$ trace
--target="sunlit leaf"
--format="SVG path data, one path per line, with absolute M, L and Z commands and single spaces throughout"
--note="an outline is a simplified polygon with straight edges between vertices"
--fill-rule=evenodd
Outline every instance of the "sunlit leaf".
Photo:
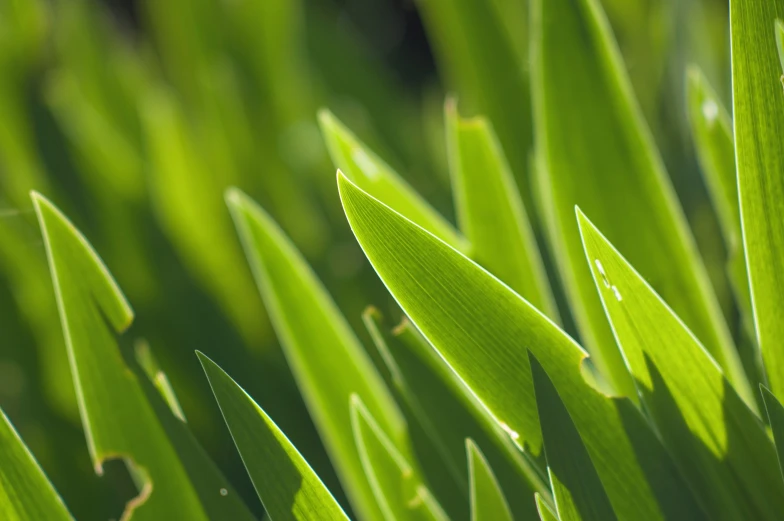
M 359 516 L 373 518 L 380 516 L 374 495 L 367 481 L 353 441 L 348 403 L 352 394 L 359 395 L 383 428 L 403 452 L 407 446 L 404 420 L 391 395 L 357 338 L 316 276 L 274 221 L 256 204 L 240 191 L 234 189 L 227 192 L 226 198 L 259 288 L 297 384 L 353 507 Z
M 541 521 L 559 521 L 557 514 L 553 511 L 549 505 L 543 500 L 541 496 L 537 493 L 535 497 L 536 502 L 540 518 Z
M 585 216 L 578 210 L 578 218 L 587 260 L 593 272 L 595 283 L 619 344 L 645 403 L 665 443 L 681 465 L 684 474 L 707 511 L 716 519 L 739 519 L 750 515 L 755 519 L 776 519 L 784 509 L 784 484 L 778 479 L 773 448 L 758 418 L 741 399 L 710 355 L 679 318 Z
M 338 184 L 345 211 L 354 234 L 374 268 L 407 315 L 438 352 L 512 436 L 530 445 L 540 436 L 527 350 L 533 353 L 551 378 L 587 448 L 618 517 L 626 519 L 703 519 L 703 515 L 665 450 L 640 414 L 628 399 L 611 399 L 599 393 L 583 379 L 581 367 L 587 354 L 569 337 L 543 315 L 490 274 L 455 250 L 362 191 L 343 176 L 339 176 Z
M 316 474 L 285 435 L 269 417 L 237 383 L 218 366 L 203 354 L 197 353 L 227 425 L 258 495 L 271 519 L 278 521 L 295 520 L 348 520 L 346 515 Z
M 471 257 L 544 313 L 557 320 L 558 314 L 534 236 L 518 190 L 499 143 L 488 121 L 480 117 L 465 119 L 458 114 L 456 102 L 449 99 L 445 108 L 447 144 L 454 195 L 459 225 L 470 244 Z
M 635 100 L 615 42 L 598 0 L 536 0 L 533 4 L 533 45 L 531 77 L 538 157 L 546 209 L 549 237 L 584 345 L 591 354 L 595 364 L 620 393 L 635 400 L 635 388 L 609 328 L 585 262 L 573 211 L 576 204 L 585 210 L 664 297 L 707 347 L 748 402 L 754 398 L 696 247 L 656 147 Z
M 48 520 L 56 521 L 61 520 L 65 521 L 73 519 L 57 493 L 19 436 L 2 410 L 0 410 L 0 518 L 7 521 Z
M 513 518 L 506 500 L 492 469 L 479 448 L 469 437 L 466 441 L 466 449 L 468 456 L 468 464 L 470 480 L 471 515 L 471 521 L 512 521 Z
M 422 481 L 418 473 L 398 450 L 371 414 L 357 395 L 352 395 L 350 405 L 352 428 L 357 449 L 368 480 L 375 494 L 384 517 L 388 521 L 425 520 L 446 521 L 447 517 Z
M 538 409 L 541 421 L 549 474 L 557 511 L 562 521 L 609 521 L 617 519 L 588 453 L 569 414 L 547 374 L 534 357 L 530 356 Z
M 784 17 L 784 0 L 733 0 L 730 4 L 734 133 L 736 150 L 741 219 L 757 338 L 772 392 L 779 396 L 784 395 L 784 320 L 784 220 L 780 217 L 784 206 L 784 140 L 784 96 L 781 83 L 782 69 L 777 51 L 774 20 Z

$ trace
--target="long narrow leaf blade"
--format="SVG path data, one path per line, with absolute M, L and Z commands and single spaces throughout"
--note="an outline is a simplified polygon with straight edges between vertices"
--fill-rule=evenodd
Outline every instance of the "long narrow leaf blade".
M 784 484 L 779 480 L 772 446 L 758 418 L 741 399 L 710 355 L 678 317 L 587 218 L 578 210 L 578 219 L 585 246 L 585 255 L 592 269 L 596 285 L 616 337 L 646 405 L 665 443 L 673 454 L 706 510 L 715 519 L 738 519 L 750 516 L 756 519 L 777 519 L 784 510 Z
M 615 244 L 622 248 L 644 276 L 653 281 L 657 289 L 704 343 L 749 403 L 754 398 L 696 247 L 660 157 L 634 97 L 608 23 L 597 0 L 535 0 L 533 10 L 534 49 L 532 59 L 532 89 L 538 152 L 547 198 L 549 235 L 582 338 L 596 364 L 622 395 L 634 397 L 634 386 L 610 331 L 584 260 L 579 232 L 574 223 L 573 207 L 578 205 L 590 214 Z
M 299 452 L 272 420 L 238 384 L 216 364 L 203 354 L 197 353 L 210 385 L 248 473 L 268 515 L 276 521 L 333 520 L 349 520 L 340 506 Z
M 537 404 L 541 421 L 548 467 L 557 512 L 562 521 L 609 521 L 617 519 L 589 455 L 565 407 L 547 374 L 535 358 L 529 354 L 536 393 Z
M 341 176 L 338 181 L 345 212 L 356 237 L 374 268 L 402 308 L 430 343 L 505 428 L 522 439 L 531 440 L 535 434 L 524 429 L 539 429 L 536 411 L 525 410 L 520 404 L 532 403 L 533 387 L 526 349 L 530 349 L 550 375 L 589 451 L 618 517 L 632 519 L 704 519 L 703 515 L 663 447 L 640 414 L 627 399 L 610 399 L 593 389 L 583 378 L 581 368 L 586 354 L 576 343 L 533 307 L 483 269 L 435 237 L 374 199 Z
M 105 459 L 121 457 L 132 462 L 135 473 L 143 477 L 140 496 L 126 507 L 139 519 L 172 519 L 184 517 L 196 520 L 206 520 L 206 514 L 195 491 L 133 373 L 128 370 L 121 357 L 117 337 L 131 325 L 133 312 L 118 286 L 86 240 L 50 202 L 34 192 L 33 201 L 43 234 L 75 386 L 90 453 L 97 473 L 102 474 Z
M 396 448 L 357 395 L 353 395 L 350 402 L 351 420 L 355 443 L 368 479 L 375 494 L 384 517 L 388 521 L 426 520 L 446 521 L 447 517 L 420 478 L 418 473 Z
M 544 313 L 557 320 L 558 314 L 539 251 L 518 190 L 499 143 L 488 121 L 480 117 L 465 119 L 458 114 L 455 100 L 449 100 L 445 106 L 447 145 L 458 222 L 471 247 L 471 257 Z
M 769 389 L 762 387 L 762 394 L 770 424 L 772 429 L 777 451 L 779 466 L 784 480 L 784 405 L 771 393 Z
M 535 498 L 540 518 L 541 521 L 559 521 L 558 516 L 542 498 L 538 493 Z
M 470 481 L 471 513 L 471 521 L 512 521 L 513 518 L 506 499 L 494 474 L 492 469 L 477 445 L 469 437 L 466 441 L 466 449 L 468 456 L 468 462 Z
M 784 221 L 781 217 L 784 198 L 784 100 L 781 81 L 782 71 L 776 45 L 774 20 L 784 17 L 784 0 L 733 0 L 730 5 L 734 129 L 739 193 L 744 242 L 758 344 L 761 350 L 771 390 L 778 396 L 784 395 L 784 280 Z
M 377 518 L 380 514 L 374 496 L 366 480 L 360 460 L 353 443 L 348 404 L 350 395 L 357 393 L 375 417 L 402 451 L 407 446 L 404 420 L 393 399 L 367 354 L 319 280 L 275 222 L 254 202 L 237 190 L 227 192 L 227 200 L 257 283 L 299 388 L 353 507 L 360 517 Z
M 73 519 L 56 491 L 1 409 L 0 412 L 0 519 L 8 521 L 46 520 L 59 521 L 69 521 Z

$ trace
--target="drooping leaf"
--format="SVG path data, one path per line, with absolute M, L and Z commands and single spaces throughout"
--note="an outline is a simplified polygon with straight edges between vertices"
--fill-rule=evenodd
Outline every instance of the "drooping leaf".
M 233 439 L 258 495 L 271 519 L 276 521 L 299 520 L 349 520 L 340 506 L 299 452 L 272 420 L 239 385 L 214 362 L 201 353 L 197 352 L 200 361 Z
M 518 190 L 499 143 L 488 121 L 480 117 L 465 119 L 458 114 L 456 100 L 447 100 L 445 111 L 447 145 L 454 196 L 459 226 L 470 244 L 471 257 L 539 309 L 556 321 L 558 314 L 545 272 L 540 254 Z
M 607 398 L 585 382 L 581 370 L 586 354 L 576 343 L 543 315 L 490 274 L 455 250 L 362 191 L 343 176 L 339 176 L 338 184 L 345 211 L 354 234 L 374 268 L 407 315 L 449 365 L 512 435 L 529 444 L 540 435 L 536 411 L 526 410 L 527 405 L 535 407 L 527 349 L 533 353 L 551 378 L 584 442 L 618 517 L 626 519 L 700 519 L 704 516 L 661 443 L 629 400 Z
M 543 471 L 539 471 L 533 461 L 516 446 L 509 433 L 503 430 L 472 393 L 421 335 L 406 317 L 391 333 L 382 323 L 380 313 L 372 308 L 362 316 L 381 356 L 392 376 L 392 384 L 432 442 L 448 472 L 459 484 L 465 495 L 469 490 L 469 478 L 464 439 L 470 438 L 483 447 L 485 456 L 493 468 L 516 519 L 535 519 L 536 513 L 533 498 L 534 490 L 549 496 L 549 487 Z
M 535 499 L 541 521 L 559 521 L 557 514 L 553 511 L 549 505 L 543 500 L 541 496 L 537 492 Z
M 69 521 L 73 519 L 56 491 L 9 421 L 4 412 L 0 409 L 0 519 L 8 521 L 46 520 L 59 521 Z
M 535 358 L 529 353 L 539 414 L 541 421 L 549 474 L 557 511 L 562 521 L 609 521 L 617 519 L 591 459 L 569 414 L 547 374 Z
M 329 152 L 336 167 L 365 190 L 455 247 L 462 249 L 466 248 L 464 239 L 460 237 L 456 230 L 388 165 L 362 143 L 328 110 L 324 109 L 319 112 L 319 121 Z
M 778 458 L 779 466 L 784 480 L 784 407 L 780 401 L 765 387 L 761 386 L 762 394 L 773 435 L 775 441 Z
M 533 46 L 531 77 L 538 157 L 543 182 L 549 237 L 582 338 L 596 365 L 620 393 L 635 400 L 634 385 L 609 328 L 584 260 L 579 233 L 574 221 L 574 205 L 583 208 L 632 261 L 704 343 L 748 402 L 754 399 L 697 250 L 659 154 L 633 95 L 612 33 L 598 0 L 536 0 L 533 4 Z
M 373 493 L 368 484 L 352 439 L 351 424 L 348 405 L 350 396 L 356 392 L 402 452 L 407 446 L 404 420 L 392 397 L 362 346 L 317 277 L 276 224 L 259 206 L 238 190 L 233 189 L 227 192 L 226 198 L 259 288 L 295 379 L 338 475 L 358 516 L 372 518 L 380 516 Z
M 492 469 L 479 448 L 471 439 L 466 438 L 466 449 L 468 456 L 468 465 L 470 481 L 471 515 L 471 521 L 512 521 L 513 517 L 510 511 L 509 506 Z
M 350 403 L 351 421 L 356 447 L 370 485 L 374 492 L 385 521 L 429 520 L 438 521 L 446 521 L 447 517 L 433 496 L 421 480 L 418 473 L 398 450 L 368 410 L 358 395 L 352 395 Z
M 784 314 L 784 221 L 781 217 L 784 188 L 784 143 L 781 138 L 784 133 L 784 96 L 781 83 L 782 69 L 777 51 L 774 20 L 784 17 L 784 0 L 733 0 L 730 5 L 732 63 L 733 115 L 741 221 L 758 345 L 761 351 L 771 390 L 778 396 L 784 395 L 784 322 L 781 318 Z
M 728 253 L 728 274 L 744 319 L 750 325 L 749 331 L 753 331 L 753 316 L 751 308 L 751 300 L 743 244 L 737 186 L 734 143 L 732 133 L 732 122 L 727 111 L 701 71 L 694 66 L 688 70 L 687 81 L 687 90 L 689 117 L 698 158 L 713 206 L 716 211 Z
M 772 446 L 759 419 L 743 401 L 706 350 L 679 318 L 590 221 L 578 209 L 578 220 L 585 247 L 585 254 L 593 273 L 596 286 L 618 342 L 645 403 L 664 441 L 676 459 L 707 512 L 715 519 L 738 519 L 750 516 L 755 519 L 777 519 L 784 510 L 784 483 L 779 480 Z
M 117 337 L 130 326 L 133 319 L 133 311 L 108 271 L 86 240 L 60 212 L 41 195 L 33 193 L 33 201 L 43 234 L 64 334 L 89 450 L 97 473 L 102 474 L 105 459 L 121 457 L 132 463 L 132 473 L 139 478 L 140 495 L 127 505 L 127 512 L 132 511 L 136 519 L 172 519 L 184 517 L 196 520 L 207 520 L 207 515 L 174 450 L 145 396 L 136 377 L 124 363 L 120 353 Z

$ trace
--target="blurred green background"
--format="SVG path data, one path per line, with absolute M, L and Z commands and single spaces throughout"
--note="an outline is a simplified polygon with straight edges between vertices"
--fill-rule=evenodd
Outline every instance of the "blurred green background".
M 174 387 L 193 431 L 257 514 L 262 512 L 193 351 L 199 349 L 218 362 L 270 413 L 340 500 L 339 486 L 302 403 L 259 298 L 223 200 L 223 189 L 235 184 L 257 199 L 276 219 L 310 261 L 363 341 L 368 339 L 359 316 L 366 305 L 376 305 L 394 317 L 399 314 L 350 234 L 339 204 L 334 173 L 315 118 L 318 107 L 328 107 L 435 206 L 453 221 L 441 115 L 446 93 L 458 94 L 463 113 L 489 112 L 518 178 L 529 158 L 530 101 L 524 88 L 503 101 L 510 114 L 523 115 L 507 128 L 483 102 L 481 79 L 459 51 L 475 29 L 449 19 L 449 0 L 61 0 L 0 0 L 0 402 L 78 520 L 117 518 L 134 491 L 121 464 L 110 466 L 102 479 L 94 474 L 85 444 L 42 243 L 29 198 L 31 188 L 44 193 L 74 221 L 104 259 L 136 310 L 137 320 L 123 339 L 129 348 L 138 337 L 148 340 Z M 641 105 L 656 138 L 723 303 L 732 306 L 724 275 L 724 250 L 689 141 L 684 98 L 685 66 L 698 63 L 729 106 L 728 6 L 726 0 L 603 0 Z M 512 75 L 526 76 L 526 6 L 524 0 L 476 0 L 493 5 L 498 30 L 514 50 Z M 518 179 L 530 213 L 530 179 Z

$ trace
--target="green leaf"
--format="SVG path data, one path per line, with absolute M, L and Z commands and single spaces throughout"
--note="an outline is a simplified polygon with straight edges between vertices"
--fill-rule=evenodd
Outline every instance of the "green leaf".
M 33 193 L 32 198 L 43 234 L 64 334 L 89 450 L 97 473 L 102 474 L 104 460 L 112 458 L 123 458 L 130 462 L 132 474 L 137 477 L 140 495 L 127 505 L 127 514 L 132 512 L 136 519 L 168 519 L 185 518 L 206 521 L 207 516 L 197 494 L 135 376 L 124 363 L 119 350 L 118 338 L 130 325 L 133 319 L 133 311 L 107 269 L 86 240 L 60 212 L 40 194 Z
M 319 121 L 329 152 L 336 167 L 365 190 L 455 247 L 462 250 L 466 248 L 465 241 L 450 224 L 435 210 L 388 165 L 362 143 L 328 110 L 324 109 L 318 112 Z
M 713 206 L 716 211 L 728 253 L 728 274 L 745 322 L 749 323 L 749 331 L 753 331 L 753 317 L 750 291 L 743 247 L 739 203 L 738 198 L 734 142 L 732 134 L 732 122 L 727 111 L 701 71 L 695 67 L 688 69 L 687 82 L 687 91 L 689 114 L 697 155 Z
M 158 391 L 169 407 L 173 415 L 182 422 L 186 421 L 183 411 L 166 374 L 162 370 L 147 341 L 137 341 L 134 350 L 137 361 L 147 377 Z
M 543 500 L 541 496 L 537 492 L 535 499 L 541 521 L 559 521 L 557 514 L 553 512 L 549 505 Z
M 765 387 L 761 385 L 761 390 L 766 409 L 776 446 L 780 471 L 784 480 L 784 407 L 778 399 Z
M 0 411 L 0 518 L 6 521 L 49 520 L 69 520 L 73 519 L 56 491 L 1 409 Z
M 549 285 L 539 251 L 518 190 L 499 143 L 488 121 L 483 118 L 464 119 L 458 114 L 456 100 L 448 100 L 445 107 L 447 144 L 453 188 L 459 226 L 471 245 L 471 257 L 495 275 L 528 301 L 553 319 L 558 320 L 558 312 Z
M 643 400 L 661 435 L 707 512 L 715 519 L 777 519 L 784 510 L 784 483 L 779 480 L 772 446 L 758 418 L 741 399 L 710 355 L 680 319 L 586 217 L 578 210 L 578 220 L 585 247 L 585 254 L 593 272 L 596 287 Z
M 378 310 L 370 309 L 362 317 L 384 362 L 392 375 L 392 384 L 429 438 L 447 470 L 460 486 L 466 496 L 469 489 L 469 477 L 465 446 L 465 438 L 472 438 L 484 448 L 484 454 L 495 471 L 501 486 L 505 491 L 515 518 L 534 519 L 536 514 L 533 499 L 534 490 L 550 496 L 547 478 L 530 459 L 530 455 L 522 453 L 508 434 L 492 417 L 474 395 L 406 318 L 390 333 L 383 323 Z M 448 506 L 442 498 L 442 505 Z
M 352 395 L 350 403 L 351 421 L 355 443 L 368 480 L 374 492 L 384 518 L 388 521 L 427 520 L 439 520 L 446 521 L 447 517 L 422 481 L 418 473 L 398 450 L 368 410 L 358 395 Z
M 730 8 L 734 129 L 741 219 L 757 338 L 772 392 L 779 396 L 784 395 L 784 322 L 781 318 L 784 314 L 784 221 L 781 217 L 784 188 L 784 141 L 784 96 L 780 80 L 782 73 L 777 54 L 775 33 L 771 34 L 772 25 L 776 18 L 784 17 L 784 0 L 732 0 Z
M 259 288 L 295 379 L 338 475 L 357 515 L 363 518 L 378 518 L 380 514 L 372 491 L 366 480 L 360 459 L 353 442 L 348 404 L 353 393 L 360 395 L 374 416 L 403 452 L 407 446 L 406 425 L 392 397 L 362 346 L 319 280 L 275 222 L 256 204 L 239 190 L 231 189 L 225 195 Z
M 297 520 L 349 520 L 342 509 L 306 461 L 274 422 L 236 382 L 210 359 L 198 351 L 198 356 L 242 460 L 268 515 L 276 521 Z
M 583 442 L 569 414 L 547 374 L 535 358 L 529 352 L 538 409 L 541 421 L 548 467 L 557 511 L 562 521 L 608 521 L 617 519 L 599 477 Z
M 543 315 L 494 277 L 460 253 L 360 190 L 343 176 L 339 176 L 338 184 L 346 215 L 356 237 L 374 268 L 404 311 L 445 361 L 470 388 L 498 421 L 520 441 L 541 440 L 527 349 L 535 355 L 554 383 L 586 446 L 618 517 L 638 520 L 657 519 L 704 519 L 703 515 L 660 442 L 628 399 L 610 399 L 598 392 L 583 379 L 582 370 L 586 353 L 569 337 Z
M 471 514 L 471 521 L 512 521 L 513 518 L 506 500 L 492 469 L 479 448 L 471 439 L 466 438 L 466 449 L 468 456 L 468 465 L 470 480 Z
M 590 271 L 585 265 L 579 232 L 574 221 L 574 205 L 582 207 L 631 260 L 703 342 L 747 401 L 753 402 L 752 393 L 683 214 L 656 147 L 635 100 L 608 23 L 597 0 L 536 0 L 533 5 L 534 49 L 532 59 L 532 87 L 537 147 L 545 199 L 549 237 L 582 339 L 600 372 L 611 381 L 616 391 L 635 400 L 635 388 L 594 291 Z
M 776 38 L 779 56 L 781 63 L 782 68 L 784 71 L 784 22 L 778 18 L 776 21 Z M 781 81 L 784 83 L 784 80 Z M 782 77 L 784 78 L 784 74 Z

